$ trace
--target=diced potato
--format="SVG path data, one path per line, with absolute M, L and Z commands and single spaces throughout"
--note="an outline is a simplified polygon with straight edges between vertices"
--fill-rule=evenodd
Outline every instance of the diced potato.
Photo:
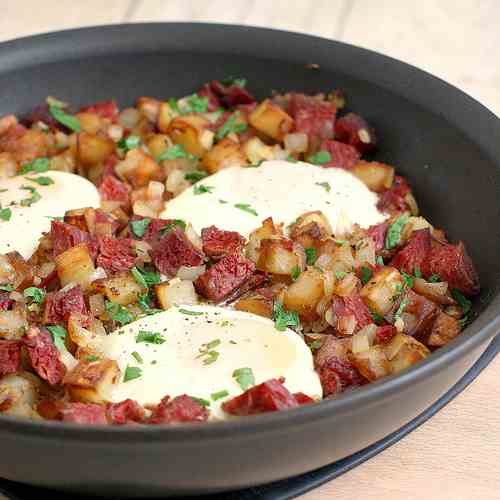
M 17 172 L 17 163 L 11 153 L 5 152 L 0 152 L 0 179 L 6 179 L 15 176 Z
M 86 243 L 82 243 L 69 249 L 55 257 L 56 268 L 59 279 L 63 287 L 70 283 L 80 284 L 84 289 L 88 289 L 92 276 L 95 271 L 94 263 L 89 253 Z
M 83 327 L 82 324 L 85 319 L 82 315 L 73 312 L 68 319 L 67 328 L 68 326 L 68 335 L 65 340 L 66 346 L 71 353 L 73 353 L 78 349 L 85 349 L 87 352 L 100 353 L 100 341 L 103 333 L 105 336 L 105 332 L 97 333 L 97 329 L 94 331 Z
M 364 266 L 374 266 L 376 262 L 375 247 L 375 243 L 371 237 L 361 238 L 356 244 L 355 249 L 355 256 L 356 268 Z
M 401 275 L 397 269 L 390 267 L 385 267 L 374 274 L 368 283 L 361 289 L 361 296 L 370 309 L 383 316 L 389 312 L 393 306 L 395 298 L 400 294 L 403 286 L 403 280 Z
M 186 173 L 180 169 L 175 169 L 170 172 L 168 176 L 165 184 L 167 191 L 172 193 L 176 196 L 191 186 L 191 183 L 187 180 L 185 178 Z
M 0 339 L 17 340 L 23 336 L 28 325 L 25 312 L 21 309 L 17 308 L 13 310 L 0 311 Z
M 5 115 L 0 117 L 0 135 L 1 135 L 8 131 L 10 128 L 18 123 L 17 117 L 15 115 L 9 114 L 11 115 Z
M 160 166 L 148 155 L 140 148 L 135 148 L 127 152 L 125 159 L 117 164 L 115 170 L 118 175 L 129 182 L 135 188 L 146 186 L 152 180 L 158 180 L 162 178 Z
M 381 346 L 377 345 L 364 351 L 351 354 L 351 361 L 361 374 L 364 377 L 371 382 L 391 374 L 391 365 L 387 359 L 384 350 Z
M 38 400 L 38 390 L 41 383 L 39 379 L 33 375 L 27 372 L 24 372 L 16 374 L 12 374 L 5 376 L 0 379 L 0 413 L 18 417 L 33 418 L 37 418 L 37 414 L 34 408 Z
M 292 224 L 290 230 L 292 239 L 294 233 L 302 229 L 307 226 L 311 223 L 315 223 L 319 228 L 321 232 L 322 237 L 331 236 L 333 232 L 330 224 L 327 217 L 320 211 L 310 211 L 312 212 L 307 212 L 298 217 L 296 221 Z
M 324 292 L 323 278 L 320 272 L 311 267 L 299 275 L 298 279 L 294 282 L 285 290 L 283 301 L 284 308 L 298 312 L 303 319 L 312 320 L 316 318 L 316 307 L 323 296 Z
M 100 130 L 102 126 L 102 122 L 100 117 L 98 114 L 90 112 L 80 112 L 75 115 L 79 122 L 81 127 L 82 131 L 92 135 L 95 135 Z
M 350 244 L 345 243 L 339 245 L 335 240 L 331 239 L 324 242 L 319 249 L 318 254 L 318 262 L 325 262 L 321 265 L 326 269 L 336 272 L 351 272 L 355 267 L 355 262 Z M 330 260 L 322 256 L 326 255 L 330 257 Z
M 145 293 L 146 289 L 139 285 L 130 272 L 126 271 L 115 275 L 109 278 L 95 280 L 92 284 L 92 288 L 97 292 L 102 293 L 110 301 L 124 306 L 138 301 L 138 294 Z
M 275 155 L 273 147 L 265 144 L 259 137 L 253 137 L 245 142 L 242 147 L 245 154 L 247 158 L 251 164 L 256 164 L 261 161 L 266 160 L 271 160 L 275 158 Z
M 270 100 L 270 99 L 266 99 L 249 115 L 249 122 L 254 128 L 268 136 L 280 142 L 284 137 L 293 127 L 293 119 L 286 112 L 276 105 Z
M 102 162 L 108 158 L 112 154 L 115 149 L 115 143 L 108 137 L 91 134 L 84 132 L 78 133 L 78 156 L 80 163 L 86 166 L 91 166 Z
M 386 356 L 390 363 L 392 372 L 395 373 L 399 372 L 424 359 L 430 354 L 430 351 L 421 343 L 411 336 L 399 333 L 385 346 L 384 350 Z
M 234 141 L 227 136 L 218 143 L 209 151 L 203 156 L 202 162 L 205 169 L 211 174 L 213 174 L 225 168 L 236 166 L 241 166 L 247 164 L 246 156 L 239 143 Z
M 335 276 L 336 280 L 333 286 L 333 293 L 339 296 L 344 297 L 353 295 L 361 286 L 361 282 L 357 276 L 353 273 L 347 273 L 345 276 L 341 275 Z
M 193 305 L 198 303 L 199 301 L 192 282 L 187 280 L 182 280 L 178 278 L 174 278 L 168 282 L 156 286 L 156 292 L 158 300 L 162 309 L 168 309 L 175 305 Z
M 198 157 L 202 157 L 209 148 L 206 143 L 206 136 L 204 136 L 204 132 L 210 124 L 208 120 L 201 116 L 197 115 L 186 115 L 174 118 L 170 123 L 167 131 L 172 140 L 176 144 L 180 144 L 184 147 L 186 151 Z
M 354 354 L 357 354 L 369 350 L 373 345 L 376 337 L 377 325 L 373 324 L 369 324 L 364 327 L 352 336 L 352 345 L 351 349 Z
M 418 230 L 425 229 L 429 228 L 432 234 L 434 229 L 430 223 L 426 219 L 422 217 L 417 217 L 411 216 L 408 220 L 403 229 L 401 233 L 401 238 L 403 242 L 407 241 L 411 236 L 413 232 Z
M 145 143 L 151 154 L 152 158 L 157 158 L 172 146 L 172 142 L 169 136 L 165 134 L 153 134 L 146 139 Z
M 268 299 L 261 295 L 257 294 L 253 294 L 242 298 L 237 301 L 234 306 L 236 310 L 248 312 L 254 314 L 265 317 L 270 318 L 272 317 L 273 307 L 273 301 Z
M 426 344 L 435 347 L 440 347 L 445 345 L 460 333 L 460 325 L 457 319 L 442 312 L 440 312 L 435 320 Z
M 157 121 L 157 128 L 163 133 L 167 133 L 169 125 L 176 115 L 176 114 L 171 108 L 168 102 L 161 102 L 159 107 Z
M 50 158 L 50 169 L 64 172 L 73 173 L 76 168 L 76 161 L 74 152 L 70 148 Z
M 291 240 L 281 239 L 265 239 L 260 242 L 259 257 L 257 263 L 257 269 L 274 274 L 283 275 L 291 275 L 292 271 L 296 268 L 302 269 L 302 261 Z
M 67 373 L 64 378 L 63 383 L 71 399 L 78 401 L 92 403 L 101 403 L 106 402 L 109 398 L 114 385 L 118 382 L 120 375 L 120 370 L 115 360 L 104 359 L 103 360 L 91 361 L 80 360 L 77 366 Z
M 393 182 L 394 174 L 394 168 L 385 164 L 377 162 L 369 162 L 361 160 L 351 169 L 351 173 L 357 177 L 372 191 L 377 192 L 381 192 L 391 187 Z
M 286 150 L 291 151 L 297 153 L 303 153 L 307 152 L 309 143 L 308 134 L 301 132 L 294 133 L 290 133 L 284 136 L 284 145 Z
M 275 225 L 271 217 L 269 217 L 263 221 L 262 226 L 253 231 L 249 236 L 249 240 L 246 249 L 246 253 L 247 257 L 256 263 L 259 259 L 259 256 L 261 241 L 265 239 L 278 239 L 283 237 L 283 233 L 281 225 Z
M 23 289 L 31 285 L 33 280 L 33 269 L 18 251 L 13 251 L 6 254 L 8 258 L 11 265 L 15 272 L 14 278 L 11 283 L 15 289 L 19 288 Z
M 19 162 L 30 162 L 39 157 L 43 157 L 47 156 L 47 134 L 39 130 L 29 129 L 16 140 L 14 146 L 9 150 L 13 155 L 15 160 Z
M 160 101 L 156 99 L 149 97 L 141 97 L 137 99 L 136 106 L 139 111 L 147 118 L 150 123 L 155 123 L 157 122 L 160 109 Z
M 3 284 L 7 283 L 12 284 L 16 277 L 16 272 L 10 261 L 8 254 L 3 254 L 5 255 L 0 254 L 0 282 Z

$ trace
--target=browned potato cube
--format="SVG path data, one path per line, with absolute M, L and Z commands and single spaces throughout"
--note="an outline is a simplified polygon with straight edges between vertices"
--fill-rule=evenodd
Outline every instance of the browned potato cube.
M 55 257 L 56 268 L 59 279 L 63 287 L 70 283 L 80 284 L 85 289 L 89 288 L 90 281 L 95 269 L 93 261 L 89 253 L 86 243 L 82 243 L 69 249 Z
M 101 127 L 102 123 L 100 116 L 98 114 L 90 112 L 81 112 L 74 115 L 78 120 L 80 124 L 81 130 L 86 133 L 93 135 L 97 134 Z
M 155 289 L 158 300 L 162 309 L 168 309 L 175 305 L 193 305 L 198 303 L 199 301 L 192 282 L 186 280 L 182 280 L 178 278 L 174 278 L 168 282 L 157 285 Z
M 431 329 L 430 334 L 426 343 L 429 346 L 436 347 L 440 347 L 445 345 L 459 334 L 461 329 L 458 320 L 440 311 Z
M 239 166 L 247 164 L 246 156 L 242 150 L 240 144 L 227 137 L 218 142 L 210 151 L 208 151 L 203 157 L 202 163 L 206 170 L 211 174 L 215 173 L 222 169 L 234 166 Z
M 27 372 L 23 372 L 16 374 L 12 374 L 5 376 L 0 379 L 0 413 L 17 417 L 36 418 L 37 414 L 34 408 L 38 400 L 39 390 L 38 390 L 41 385 L 40 380 L 32 374 Z
M 361 160 L 355 165 L 351 171 L 351 173 L 357 177 L 372 191 L 377 192 L 381 192 L 391 187 L 394 176 L 394 168 L 385 164 L 377 162 L 369 162 Z
M 92 284 L 92 288 L 96 291 L 102 293 L 109 301 L 125 306 L 132 303 L 137 302 L 138 295 L 147 291 L 140 285 L 139 285 L 130 272 L 123 272 L 112 277 L 96 280 Z
M 259 260 L 260 249 L 261 241 L 268 239 L 278 239 L 283 237 L 281 225 L 275 225 L 271 217 L 269 217 L 263 221 L 262 226 L 253 231 L 249 236 L 249 240 L 246 249 L 246 254 L 248 258 L 255 262 Z
M 283 302 L 285 308 L 291 310 L 298 312 L 301 317 L 306 320 L 314 320 L 317 316 L 316 311 L 316 307 L 324 294 L 324 285 L 321 273 L 314 268 L 310 267 L 299 275 L 298 279 L 294 282 L 285 290 Z
M 164 134 L 153 134 L 146 139 L 145 143 L 150 152 L 152 157 L 157 158 L 161 156 L 167 149 L 173 145 L 168 135 Z
M 390 311 L 394 304 L 394 302 L 401 293 L 403 282 L 401 275 L 397 269 L 390 267 L 385 267 L 374 274 L 368 283 L 361 289 L 361 296 L 370 309 L 384 317 Z
M 47 156 L 48 145 L 47 144 L 47 134 L 39 130 L 29 129 L 26 132 L 14 141 L 10 147 L 5 147 L 5 151 L 12 153 L 16 161 L 21 162 L 30 162 L 39 157 L 43 157 Z
M 14 158 L 12 154 L 7 152 L 0 152 L 0 179 L 4 179 L 15 176 L 17 172 L 17 163 Z
M 83 165 L 88 166 L 94 165 L 102 162 L 108 158 L 115 150 L 115 143 L 110 138 L 102 136 L 86 133 L 88 132 L 81 132 L 78 136 L 78 156 L 79 160 Z
M 236 310 L 248 312 L 254 314 L 265 317 L 270 318 L 272 317 L 273 307 L 273 301 L 268 299 L 263 296 L 258 294 L 254 294 L 240 299 L 236 302 L 234 306 Z
M 368 350 L 351 354 L 351 361 L 361 374 L 365 378 L 370 381 L 374 381 L 391 373 L 391 366 L 385 354 L 384 350 L 381 346 L 377 345 L 369 348 Z
M 104 360 L 90 361 L 80 360 L 78 364 L 64 376 L 63 384 L 72 400 L 91 403 L 101 403 L 105 402 L 109 399 L 114 384 L 118 382 L 120 375 L 120 370 L 115 360 L 103 359 Z
M 411 336 L 399 333 L 384 347 L 385 354 L 390 363 L 392 372 L 397 373 L 426 358 L 430 353 L 427 347 L 412 337 Z
M 156 99 L 149 97 L 141 97 L 137 99 L 136 105 L 137 109 L 141 112 L 143 116 L 145 116 L 150 123 L 156 123 L 158 118 L 160 107 L 160 101 Z
M 159 108 L 157 122 L 157 126 L 161 133 L 167 133 L 170 123 L 174 119 L 175 115 L 168 102 L 161 102 Z
M 249 115 L 249 122 L 254 128 L 268 136 L 280 142 L 284 137 L 293 127 L 293 119 L 286 112 L 276 105 L 270 100 L 270 99 L 266 99 Z
M 198 157 L 202 157 L 211 147 L 213 142 L 213 133 L 208 128 L 210 122 L 202 116 L 196 115 L 185 115 L 183 116 L 174 118 L 170 123 L 168 129 L 168 133 L 172 140 L 176 144 L 180 144 L 184 147 L 186 151 Z
M 128 152 L 124 160 L 119 163 L 116 167 L 117 174 L 128 181 L 135 188 L 146 187 L 151 180 L 157 180 L 161 178 L 161 168 L 152 158 L 139 148 L 135 148 Z
M 260 242 L 259 258 L 257 262 L 257 269 L 274 274 L 285 275 L 291 275 L 294 268 L 302 268 L 301 260 L 297 252 L 295 251 L 293 241 L 285 239 L 265 239 Z

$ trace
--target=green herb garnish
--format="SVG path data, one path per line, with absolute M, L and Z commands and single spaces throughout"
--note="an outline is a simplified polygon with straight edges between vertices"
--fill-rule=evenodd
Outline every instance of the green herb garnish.
M 301 273 L 301 270 L 299 266 L 297 265 L 292 268 L 291 275 L 292 280 L 295 281 L 297 280 Z
M 382 256 L 377 256 L 376 259 L 376 264 L 382 266 L 384 266 L 385 265 L 384 260 Z
M 59 106 L 51 105 L 49 107 L 49 111 L 53 118 L 63 125 L 75 132 L 80 132 L 81 128 L 79 120 L 75 116 L 65 113 Z
M 130 270 L 136 282 L 144 288 L 148 288 L 152 285 L 159 284 L 161 281 L 160 273 L 155 271 L 150 271 L 142 269 L 135 266 Z
M 130 135 L 126 138 L 122 138 L 122 139 L 118 141 L 117 146 L 121 149 L 126 152 L 139 147 L 141 143 L 141 138 L 138 136 L 134 135 Z
M 201 312 L 188 310 L 180 308 L 178 311 L 183 314 L 188 315 L 194 316 L 198 316 L 204 314 Z
M 309 162 L 317 165 L 321 165 L 327 163 L 331 161 L 331 154 L 327 151 L 318 151 L 318 152 L 308 158 Z
M 246 88 L 245 87 L 247 83 L 247 79 L 243 78 L 239 78 L 231 76 L 229 77 L 224 79 L 220 82 L 225 86 L 229 86 L 234 85 L 244 88 Z
M 65 343 L 65 339 L 67 335 L 67 330 L 63 326 L 57 325 L 47 325 L 47 330 L 51 333 L 53 341 L 58 350 L 65 350 L 66 348 Z
M 201 184 L 198 185 L 198 184 L 193 186 L 193 191 L 194 195 L 199 195 L 207 193 L 212 193 L 213 189 L 216 189 L 212 186 L 208 186 Z
M 379 323 L 384 321 L 384 320 L 383 316 L 378 313 L 377 312 L 370 309 L 370 313 L 374 321 L 374 322 Z
M 434 274 L 429 277 L 428 282 L 434 283 L 441 282 L 441 279 L 439 275 L 438 274 Z
M 317 350 L 321 347 L 322 343 L 320 340 L 315 340 L 309 344 L 309 348 L 313 351 Z
M 241 114 L 239 111 L 234 112 L 225 122 L 222 126 L 218 128 L 215 135 L 218 140 L 222 139 L 226 136 L 231 133 L 239 133 L 245 131 L 247 128 L 247 124 L 244 122 L 237 122 Z
M 207 112 L 208 104 L 208 97 L 204 96 L 200 97 L 199 95 L 195 93 L 188 97 L 187 98 L 187 103 L 181 110 L 182 114 L 195 113 L 203 113 Z
M 202 406 L 205 407 L 209 407 L 211 403 L 207 400 L 206 399 L 192 396 L 190 396 L 191 398 L 192 399 Z
M 144 294 L 140 294 L 138 297 L 138 304 L 139 306 L 146 315 L 151 315 L 156 314 L 162 312 L 162 309 L 151 308 L 151 300 L 147 292 Z
M 331 191 L 331 187 L 329 183 L 327 182 L 316 182 L 315 184 L 322 187 L 327 191 L 325 192 L 329 192 Z
M 113 303 L 109 301 L 106 301 L 105 308 L 111 319 L 123 325 L 127 324 L 131 322 L 135 319 L 133 315 L 123 306 L 119 304 Z
M 285 160 L 292 163 L 297 163 L 298 161 L 297 159 L 290 154 L 286 157 L 286 159 Z
M 249 204 L 238 203 L 234 205 L 234 207 L 246 212 L 247 212 L 255 216 L 258 216 L 258 214 L 256 210 L 252 208 Z
M 15 291 L 13 285 L 9 284 L 2 284 L 4 285 L 0 285 L 0 291 L 9 292 Z
M 43 173 L 49 170 L 50 163 L 48 158 L 37 158 L 30 163 L 23 165 L 18 175 L 23 175 L 32 172 L 39 173 Z
M 94 355 L 90 355 L 85 357 L 85 361 L 90 362 L 100 361 L 99 360 L 100 358 L 98 356 Z
M 419 267 L 415 267 L 414 270 L 414 274 L 415 278 L 422 278 L 422 274 L 420 269 Z
M 293 311 L 288 311 L 284 308 L 282 303 L 276 299 L 273 303 L 273 307 L 272 318 L 275 323 L 275 328 L 280 331 L 285 331 L 287 327 L 294 328 L 298 328 L 300 325 L 300 321 L 297 312 Z
M 221 339 L 216 339 L 212 341 L 204 344 L 203 343 L 199 351 L 200 354 L 196 358 L 204 358 L 203 363 L 204 365 L 208 365 L 213 363 L 217 360 L 219 356 L 219 352 L 213 350 L 221 344 Z
M 227 204 L 228 202 L 226 200 L 220 199 L 218 200 L 220 204 Z
M 31 298 L 33 302 L 40 304 L 43 302 L 45 296 L 45 292 L 43 289 L 35 287 L 27 287 L 23 292 L 23 296 L 26 298 Z
M 404 227 L 409 219 L 409 215 L 405 214 L 399 217 L 389 226 L 386 237 L 385 242 L 385 248 L 388 250 L 392 249 L 396 247 L 400 244 L 401 240 L 401 234 Z
M 306 261 L 307 265 L 314 265 L 317 259 L 317 253 L 316 249 L 311 247 L 312 248 L 306 248 L 305 251 L 306 257 Z
M 148 227 L 151 222 L 151 218 L 142 218 L 144 219 L 130 221 L 130 223 L 131 229 L 134 235 L 140 238 L 142 238 L 146 232 Z
M 162 153 L 157 159 L 157 161 L 170 160 L 181 158 L 186 158 L 193 161 L 198 159 L 196 156 L 186 151 L 183 145 L 177 144 L 172 146 Z
M 186 229 L 186 222 L 180 219 L 174 219 L 173 221 L 167 224 L 162 228 L 161 227 L 160 233 L 162 237 L 169 233 L 175 226 L 177 226 L 184 230 Z
M 243 391 L 247 390 L 250 387 L 255 385 L 255 378 L 252 369 L 248 367 L 245 367 L 234 370 L 232 375 Z
M 0 207 L 0 219 L 4 221 L 9 221 L 11 217 L 12 213 L 10 208 L 5 208 L 1 209 Z
M 230 393 L 226 390 L 222 390 L 211 394 L 211 399 L 214 401 L 216 401 L 223 398 L 228 396 L 229 394 Z
M 341 280 L 346 277 L 348 273 L 344 271 L 336 271 L 335 274 L 336 279 Z
M 464 315 L 467 316 L 470 311 L 471 311 L 472 305 L 471 301 L 466 298 L 460 291 L 456 289 L 452 289 L 451 294 L 454 299 L 462 309 Z
M 164 337 L 158 332 L 139 330 L 135 340 L 137 344 L 142 342 L 145 343 L 157 344 L 158 345 L 162 344 L 166 341 Z
M 407 299 L 403 299 L 400 303 L 396 312 L 394 316 L 394 322 L 400 318 L 405 309 L 408 304 L 409 301 Z
M 54 182 L 52 178 L 45 176 L 42 176 L 38 177 L 34 177 L 36 178 L 30 177 L 25 177 L 26 180 L 31 181 L 43 186 L 54 184 Z
M 367 284 L 371 278 L 373 274 L 372 269 L 368 267 L 364 266 L 362 266 L 361 269 L 361 280 L 363 285 Z
M 192 183 L 194 183 L 198 182 L 204 178 L 208 176 L 208 173 L 204 171 L 194 171 L 186 174 L 185 175 L 185 180 L 187 180 Z
M 29 207 L 33 204 L 37 202 L 41 199 L 41 196 L 35 188 L 31 186 L 23 185 L 21 189 L 29 191 L 31 194 L 31 196 L 20 201 L 21 206 L 25 207 Z
M 124 374 L 124 378 L 123 381 L 126 382 L 139 378 L 142 376 L 142 369 L 138 367 L 131 366 L 127 366 Z
M 130 354 L 134 357 L 134 358 L 139 364 L 143 364 L 143 359 L 137 351 L 135 351 Z

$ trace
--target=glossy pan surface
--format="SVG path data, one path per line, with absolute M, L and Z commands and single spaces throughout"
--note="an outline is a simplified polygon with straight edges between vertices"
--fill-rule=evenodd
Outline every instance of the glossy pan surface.
M 0 477 L 73 491 L 121 496 L 153 496 L 220 491 L 268 482 L 311 470 L 356 452 L 400 428 L 444 394 L 473 364 L 500 327 L 500 226 L 500 120 L 481 105 L 453 87 L 409 65 L 363 49 L 310 36 L 250 27 L 182 23 L 178 24 L 143 24 L 89 28 L 27 38 L 0 45 L 0 114 L 11 112 L 23 114 L 52 94 L 76 106 L 114 97 L 123 107 L 141 94 L 157 97 L 181 96 L 194 91 L 207 80 L 235 75 L 248 77 L 249 87 L 260 99 L 274 90 L 297 90 L 309 93 L 341 88 L 347 91 L 349 105 L 372 122 L 381 139 L 377 159 L 393 164 L 410 180 L 423 214 L 439 227 L 445 227 L 452 239 L 464 239 L 478 268 L 484 290 L 475 302 L 476 319 L 457 339 L 409 371 L 314 406 L 220 424 L 163 428 L 87 428 L 48 422 L 30 422 L 0 417 L 1 450 Z M 308 69 L 308 63 L 317 63 L 320 69 Z

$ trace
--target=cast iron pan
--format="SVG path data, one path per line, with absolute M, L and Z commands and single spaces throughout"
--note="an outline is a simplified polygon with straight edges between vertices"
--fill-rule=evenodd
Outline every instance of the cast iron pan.
M 411 66 L 357 47 L 303 35 L 248 27 L 202 24 L 142 24 L 92 28 L 49 34 L 10 42 L 0 45 L 0 113 L 25 113 L 51 94 L 77 105 L 114 97 L 124 106 L 140 94 L 158 97 L 181 96 L 198 89 L 204 81 L 236 74 L 249 78 L 249 88 L 260 98 L 272 91 L 297 90 L 310 93 L 338 88 L 346 89 L 350 106 L 371 121 L 381 137 L 379 160 L 396 165 L 412 184 L 423 213 L 437 226 L 446 228 L 452 239 L 464 239 L 479 270 L 484 290 L 475 302 L 476 320 L 454 341 L 408 372 L 310 407 L 214 425 L 143 428 L 87 428 L 51 422 L 31 422 L 0 417 L 2 452 L 0 478 L 76 492 L 120 496 L 159 496 L 216 492 L 267 483 L 313 470 L 362 450 L 402 427 L 446 393 L 476 361 L 500 328 L 500 258 L 500 124 L 498 118 L 459 90 Z M 320 69 L 309 69 L 308 63 L 317 63 Z

